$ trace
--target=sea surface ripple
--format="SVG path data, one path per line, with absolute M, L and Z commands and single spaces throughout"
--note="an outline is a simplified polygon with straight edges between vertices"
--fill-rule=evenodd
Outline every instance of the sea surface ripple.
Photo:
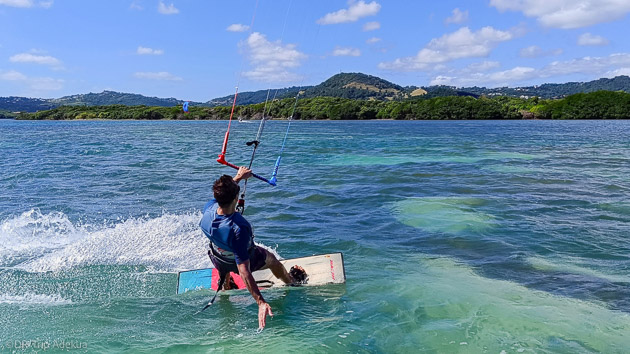
M 264 293 L 276 314 L 262 333 L 257 334 L 256 305 L 246 292 L 220 296 L 215 306 L 201 314 L 194 314 L 212 296 L 208 290 L 175 295 L 178 271 L 210 266 L 205 251 L 207 241 L 198 228 L 201 208 L 211 196 L 211 183 L 222 174 L 235 172 L 215 162 L 228 123 L 213 121 L 0 121 L 0 340 L 0 353 L 61 340 L 86 346 L 83 350 L 99 352 L 243 352 L 495 352 L 626 352 L 630 343 L 630 121 L 472 121 L 454 122 L 343 121 L 293 122 L 275 188 L 251 179 L 247 186 L 247 217 L 254 226 L 256 239 L 286 258 L 343 251 L 348 282 L 344 285 L 282 289 Z M 269 121 L 252 169 L 263 176 L 270 175 L 288 122 Z M 258 123 L 234 123 L 230 137 L 228 161 L 245 166 L 252 152 L 244 143 L 255 136 Z

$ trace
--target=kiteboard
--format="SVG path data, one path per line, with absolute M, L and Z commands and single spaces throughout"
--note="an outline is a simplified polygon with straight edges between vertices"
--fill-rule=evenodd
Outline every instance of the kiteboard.
M 280 261 L 287 270 L 296 265 L 303 267 L 307 274 L 307 278 L 303 286 L 315 286 L 329 284 L 336 284 L 345 283 L 346 278 L 342 253 L 334 253 L 283 260 Z M 210 289 L 217 290 L 219 278 L 218 270 L 212 268 L 192 270 L 179 272 L 178 276 L 177 295 L 190 291 L 205 289 Z M 281 280 L 276 278 L 269 269 L 263 269 L 252 273 L 256 282 L 260 288 L 267 288 L 280 287 L 286 285 Z M 247 288 L 238 274 L 231 273 L 234 283 L 238 289 L 242 289 Z

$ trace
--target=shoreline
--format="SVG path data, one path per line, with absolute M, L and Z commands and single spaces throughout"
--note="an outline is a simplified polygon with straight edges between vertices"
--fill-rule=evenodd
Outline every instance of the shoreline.
M 508 121 L 630 121 L 630 118 L 601 118 L 579 119 L 567 119 L 537 118 L 533 119 L 529 118 L 481 119 L 393 119 L 319 119 L 299 120 L 295 119 L 291 122 L 383 122 L 436 122 L 440 121 L 444 122 L 469 121 L 491 121 L 495 122 Z M 69 122 L 73 121 L 78 122 L 166 122 L 170 121 L 175 122 L 227 122 L 230 120 L 224 119 L 32 119 L 2 118 L 0 121 L 18 121 L 29 122 L 42 121 L 51 122 L 55 121 L 64 122 Z M 286 119 L 275 118 L 271 118 L 267 121 L 290 121 Z M 260 119 L 253 119 L 246 122 L 260 122 Z
M 231 117 L 249 121 L 265 118 L 272 120 L 286 120 L 290 117 L 297 121 L 322 120 L 508 120 L 565 119 L 569 120 L 582 119 L 630 119 L 630 94 L 625 92 L 605 91 L 599 91 L 591 93 L 578 94 L 555 100 L 543 100 L 538 98 L 484 97 L 476 98 L 468 96 L 447 96 L 422 99 L 391 101 L 380 101 L 358 100 L 330 97 L 305 98 L 297 102 L 291 98 L 277 101 L 269 108 L 261 104 L 235 106 L 201 107 L 197 106 L 189 107 L 185 113 L 182 106 L 159 107 L 153 106 L 104 105 L 98 106 L 63 106 L 48 110 L 31 113 L 14 113 L 17 120 L 74 120 L 78 119 L 147 120 L 227 120 Z

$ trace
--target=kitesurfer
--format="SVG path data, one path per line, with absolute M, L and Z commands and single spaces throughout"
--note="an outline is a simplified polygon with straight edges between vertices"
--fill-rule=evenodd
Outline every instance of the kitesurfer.
M 303 281 L 307 273 L 299 266 L 293 267 L 289 273 L 278 260 L 273 253 L 255 244 L 251 225 L 236 209 L 240 189 L 239 182 L 252 176 L 251 170 L 241 166 L 235 176 L 223 175 L 213 183 L 213 198 L 203 207 L 203 216 L 200 222 L 200 226 L 204 233 L 210 240 L 210 247 L 208 254 L 212 262 L 225 281 L 230 272 L 238 273 L 259 307 L 258 317 L 259 321 L 259 328 L 264 328 L 267 315 L 273 316 L 270 305 L 266 303 L 254 279 L 252 272 L 269 268 L 276 277 L 287 284 L 294 284 Z M 229 289 L 230 282 L 228 278 L 224 289 Z

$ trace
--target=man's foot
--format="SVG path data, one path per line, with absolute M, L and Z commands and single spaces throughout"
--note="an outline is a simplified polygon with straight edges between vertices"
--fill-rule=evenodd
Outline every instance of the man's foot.
M 294 284 L 306 284 L 308 279 L 308 276 L 305 271 L 302 267 L 296 265 L 296 266 L 291 267 L 289 274 L 291 276 L 293 285 Z

